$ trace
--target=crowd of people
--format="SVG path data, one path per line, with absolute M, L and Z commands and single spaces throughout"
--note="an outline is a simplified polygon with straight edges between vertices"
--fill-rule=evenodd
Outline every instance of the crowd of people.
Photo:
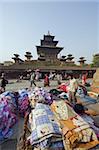
M 58 73 L 57 73 L 53 72 L 55 73 L 49 72 L 51 73 L 45 73 L 43 77 L 44 85 L 44 87 L 48 86 L 48 88 L 51 84 L 51 81 L 54 80 L 58 81 L 57 82 L 57 85 L 61 85 L 63 78 L 62 74 L 60 72 Z M 66 73 L 65 77 L 66 77 L 65 79 L 69 80 L 69 90 L 70 88 L 69 92 L 70 91 L 69 93 L 70 101 L 72 101 L 72 99 L 75 99 L 76 102 L 75 94 L 76 94 L 78 82 L 78 78 L 77 80 L 73 74 L 69 74 L 68 77 Z M 31 89 L 32 87 L 37 85 L 36 83 L 37 81 L 41 81 L 41 77 L 42 79 L 41 75 L 40 70 L 36 69 L 38 70 L 32 70 L 27 74 L 30 84 Z M 4 92 L 7 84 L 8 84 L 8 79 L 7 81 L 5 73 L 2 73 L 0 87 L 1 87 Z M 85 86 L 85 85 L 87 82 L 87 75 L 85 72 L 85 75 L 84 73 L 80 79 L 83 86 Z M 22 73 L 17 80 L 17 82 L 21 82 L 24 79 Z
M 77 101 L 76 96 L 76 94 L 78 87 L 79 84 L 78 79 L 77 80 L 73 74 L 69 74 L 69 76 L 67 76 L 67 80 L 69 81 L 69 99 L 70 103 L 74 103 L 74 105 Z M 59 73 L 51 73 L 53 72 L 49 73 L 51 74 L 45 73 L 44 78 L 44 87 L 48 86 L 48 87 L 52 84 L 50 84 L 52 80 L 55 80 L 56 78 L 57 84 L 57 85 L 61 85 L 62 81 L 62 75 L 59 71 Z M 39 73 L 40 74 L 38 70 L 38 73 L 34 71 L 33 70 L 30 74 L 30 87 L 34 86 L 32 85 L 36 86 L 36 81 L 40 81 L 40 77 Z M 86 73 L 82 75 L 81 79 L 81 83 L 84 87 L 87 82 L 87 75 Z

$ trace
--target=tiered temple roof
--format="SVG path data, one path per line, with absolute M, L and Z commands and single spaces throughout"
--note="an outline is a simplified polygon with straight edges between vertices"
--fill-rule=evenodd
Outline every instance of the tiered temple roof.
M 73 58 L 72 54 L 68 54 L 66 60 L 67 63 L 73 63 L 74 65 L 74 60 L 73 62 L 74 56 Z
M 86 60 L 85 61 L 85 57 L 80 57 L 78 62 L 79 62 L 81 66 L 84 65 Z
M 56 56 L 58 55 L 63 48 L 64 47 L 59 47 L 57 46 L 58 42 L 59 41 L 54 41 L 54 36 L 53 36 L 48 33 L 48 35 L 44 35 L 43 40 L 41 40 L 40 46 L 36 46 L 37 48 L 37 52 L 39 56 L 42 56 L 43 53 L 43 57 L 44 56 L 46 61 L 49 61 L 54 60 L 54 61 L 59 58 Z
M 66 61 L 66 56 L 64 55 L 60 57 L 59 60 L 62 61 Z
M 19 58 L 19 54 L 14 54 L 14 57 L 11 58 L 16 62 L 14 63 L 20 63 L 25 62 L 23 60 Z
M 27 61 L 30 61 L 32 57 L 32 56 L 31 52 L 26 52 L 25 56 Z

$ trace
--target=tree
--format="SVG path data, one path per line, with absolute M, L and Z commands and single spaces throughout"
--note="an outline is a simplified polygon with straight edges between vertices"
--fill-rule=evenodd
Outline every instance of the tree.
M 99 67 L 99 54 L 95 54 L 94 56 L 93 54 L 93 62 L 91 66 L 94 67 Z

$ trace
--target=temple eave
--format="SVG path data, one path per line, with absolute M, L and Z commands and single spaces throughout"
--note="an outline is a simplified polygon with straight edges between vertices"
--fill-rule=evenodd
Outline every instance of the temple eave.
M 32 55 L 24 55 L 24 56 L 29 58 L 30 57 L 31 59 Z
M 87 60 L 80 60 L 77 62 L 85 62 Z
M 44 37 L 52 37 L 54 40 L 55 36 L 49 35 L 45 35 L 44 33 Z
M 36 47 L 41 49 L 42 48 L 46 48 L 53 49 L 51 48 L 57 49 L 61 49 L 61 50 L 65 47 L 60 47 L 56 46 L 58 47 L 52 46 L 36 46 Z

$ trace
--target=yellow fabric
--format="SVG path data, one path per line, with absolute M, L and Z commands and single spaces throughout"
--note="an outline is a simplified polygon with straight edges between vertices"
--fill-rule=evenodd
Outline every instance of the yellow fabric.
M 70 130 L 72 130 L 76 128 L 77 127 L 73 124 L 72 120 L 68 119 L 69 120 L 61 120 L 59 121 L 62 126 L 65 127 L 66 127 Z
M 80 148 L 83 150 L 89 150 L 89 149 L 94 147 L 99 144 L 99 143 L 98 139 L 97 141 L 93 141 L 86 143 L 82 144 L 78 144 L 78 146 L 76 148 L 76 149 L 73 150 L 80 150 L 78 149 L 77 148 Z

